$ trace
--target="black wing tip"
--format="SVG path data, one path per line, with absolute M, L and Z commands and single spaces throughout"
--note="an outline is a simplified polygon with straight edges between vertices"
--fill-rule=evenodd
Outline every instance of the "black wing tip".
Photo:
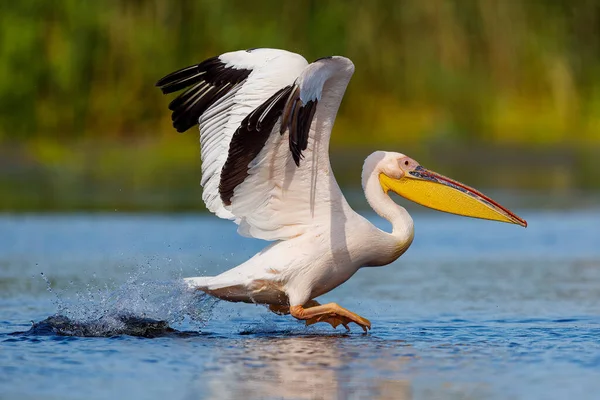
M 186 124 L 176 125 L 174 122 L 173 126 L 176 130 L 179 133 L 183 133 L 187 131 L 196 125 L 198 124 L 196 123 L 190 124 Z
M 177 84 L 188 80 L 194 76 L 204 72 L 206 73 L 213 72 L 224 69 L 225 64 L 220 59 L 218 55 L 207 59 L 198 64 L 193 64 L 170 73 L 160 79 L 156 82 L 155 86 L 160 88 L 166 94 L 178 91 L 195 83 L 200 79 L 191 80 L 186 84 L 182 86 Z M 177 88 L 173 88 L 174 84 Z
M 191 65 L 180 69 L 170 73 L 161 78 L 156 82 L 155 87 L 163 87 L 169 85 L 186 77 L 190 75 L 190 71 L 194 71 L 201 64 Z
M 183 68 L 167 75 L 156 82 L 156 86 L 160 88 L 163 94 L 169 94 L 188 88 L 169 103 L 168 107 L 172 112 L 173 127 L 181 134 L 199 123 L 200 116 L 213 104 L 228 93 L 233 87 L 246 79 L 252 71 L 248 69 L 227 68 L 225 63 L 217 56 L 208 59 L 200 63 Z

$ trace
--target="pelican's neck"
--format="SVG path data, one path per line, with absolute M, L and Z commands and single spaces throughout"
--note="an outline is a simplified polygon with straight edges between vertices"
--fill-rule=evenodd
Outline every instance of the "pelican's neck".
M 411 244 L 414 236 L 414 225 L 413 220 L 405 208 L 395 203 L 383 189 L 379 180 L 380 170 L 369 168 L 365 162 L 365 168 L 363 169 L 362 184 L 367 201 L 372 208 L 378 215 L 387 220 L 392 224 L 392 231 L 391 235 L 397 240 L 399 245 L 405 249 Z

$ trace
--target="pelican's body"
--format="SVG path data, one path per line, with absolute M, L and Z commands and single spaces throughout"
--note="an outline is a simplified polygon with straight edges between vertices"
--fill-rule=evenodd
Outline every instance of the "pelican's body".
M 305 304 L 309 301 L 328 292 L 346 281 L 361 267 L 385 265 L 395 260 L 406 251 L 412 242 L 413 236 L 412 221 L 391 233 L 384 232 L 354 211 L 345 201 L 339 215 L 333 215 L 326 225 L 285 241 L 277 241 L 266 248 L 244 263 L 215 277 L 188 278 L 191 285 L 228 300 L 278 305 Z M 235 287 L 230 284 L 236 282 Z
M 189 286 L 226 300 L 268 304 L 274 312 L 288 313 L 309 323 L 328 322 L 334 326 L 355 322 L 365 329 L 370 328 L 369 321 L 335 304 L 319 305 L 313 299 L 342 284 L 361 267 L 387 265 L 408 250 L 414 235 L 413 221 L 404 208 L 393 202 L 387 193 L 391 190 L 418 203 L 447 212 L 526 225 L 523 220 L 475 190 L 425 169 L 404 154 L 377 151 L 368 157 L 363 165 L 362 184 L 366 197 L 373 210 L 393 224 L 391 234 L 378 229 L 349 206 L 334 177 L 328 157 L 329 140 L 335 117 L 347 85 L 354 71 L 353 63 L 345 57 L 328 57 L 309 64 L 302 56 L 282 50 L 255 49 L 227 53 L 173 73 L 160 80 L 158 84 L 165 94 L 190 87 L 170 104 L 174 127 L 181 132 L 199 123 L 201 141 L 203 198 L 209 210 L 220 217 L 235 220 L 241 235 L 275 241 L 246 262 L 217 276 L 185 279 Z

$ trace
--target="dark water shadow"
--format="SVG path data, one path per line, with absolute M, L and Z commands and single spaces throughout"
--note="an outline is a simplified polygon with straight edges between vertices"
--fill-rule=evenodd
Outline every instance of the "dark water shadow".
M 78 321 L 62 315 L 53 315 L 39 322 L 34 322 L 31 328 L 26 331 L 9 333 L 10 336 L 22 336 L 26 337 L 37 336 L 58 336 L 81 337 L 111 337 L 124 335 L 147 338 L 170 337 L 186 337 L 199 336 L 201 332 L 191 331 L 180 331 L 169 326 L 168 322 L 129 314 L 116 314 L 101 317 L 95 320 L 87 321 Z

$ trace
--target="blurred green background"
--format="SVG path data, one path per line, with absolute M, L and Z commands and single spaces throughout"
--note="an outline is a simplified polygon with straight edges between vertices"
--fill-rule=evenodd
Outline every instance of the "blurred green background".
M 254 47 L 278 47 L 300 53 L 310 60 L 331 54 L 348 56 L 357 66 L 338 117 L 332 140 L 332 159 L 337 178 L 351 194 L 359 190 L 361 161 L 375 149 L 402 151 L 431 168 L 472 185 L 536 199 L 528 205 L 539 207 L 579 203 L 600 188 L 600 2 L 593 0 L 512 1 L 498 0 L 311 1 L 169 0 L 88 1 L 0 0 L 0 210 L 202 210 L 198 130 L 179 135 L 171 128 L 168 101 L 153 84 L 165 74 L 223 52 Z

